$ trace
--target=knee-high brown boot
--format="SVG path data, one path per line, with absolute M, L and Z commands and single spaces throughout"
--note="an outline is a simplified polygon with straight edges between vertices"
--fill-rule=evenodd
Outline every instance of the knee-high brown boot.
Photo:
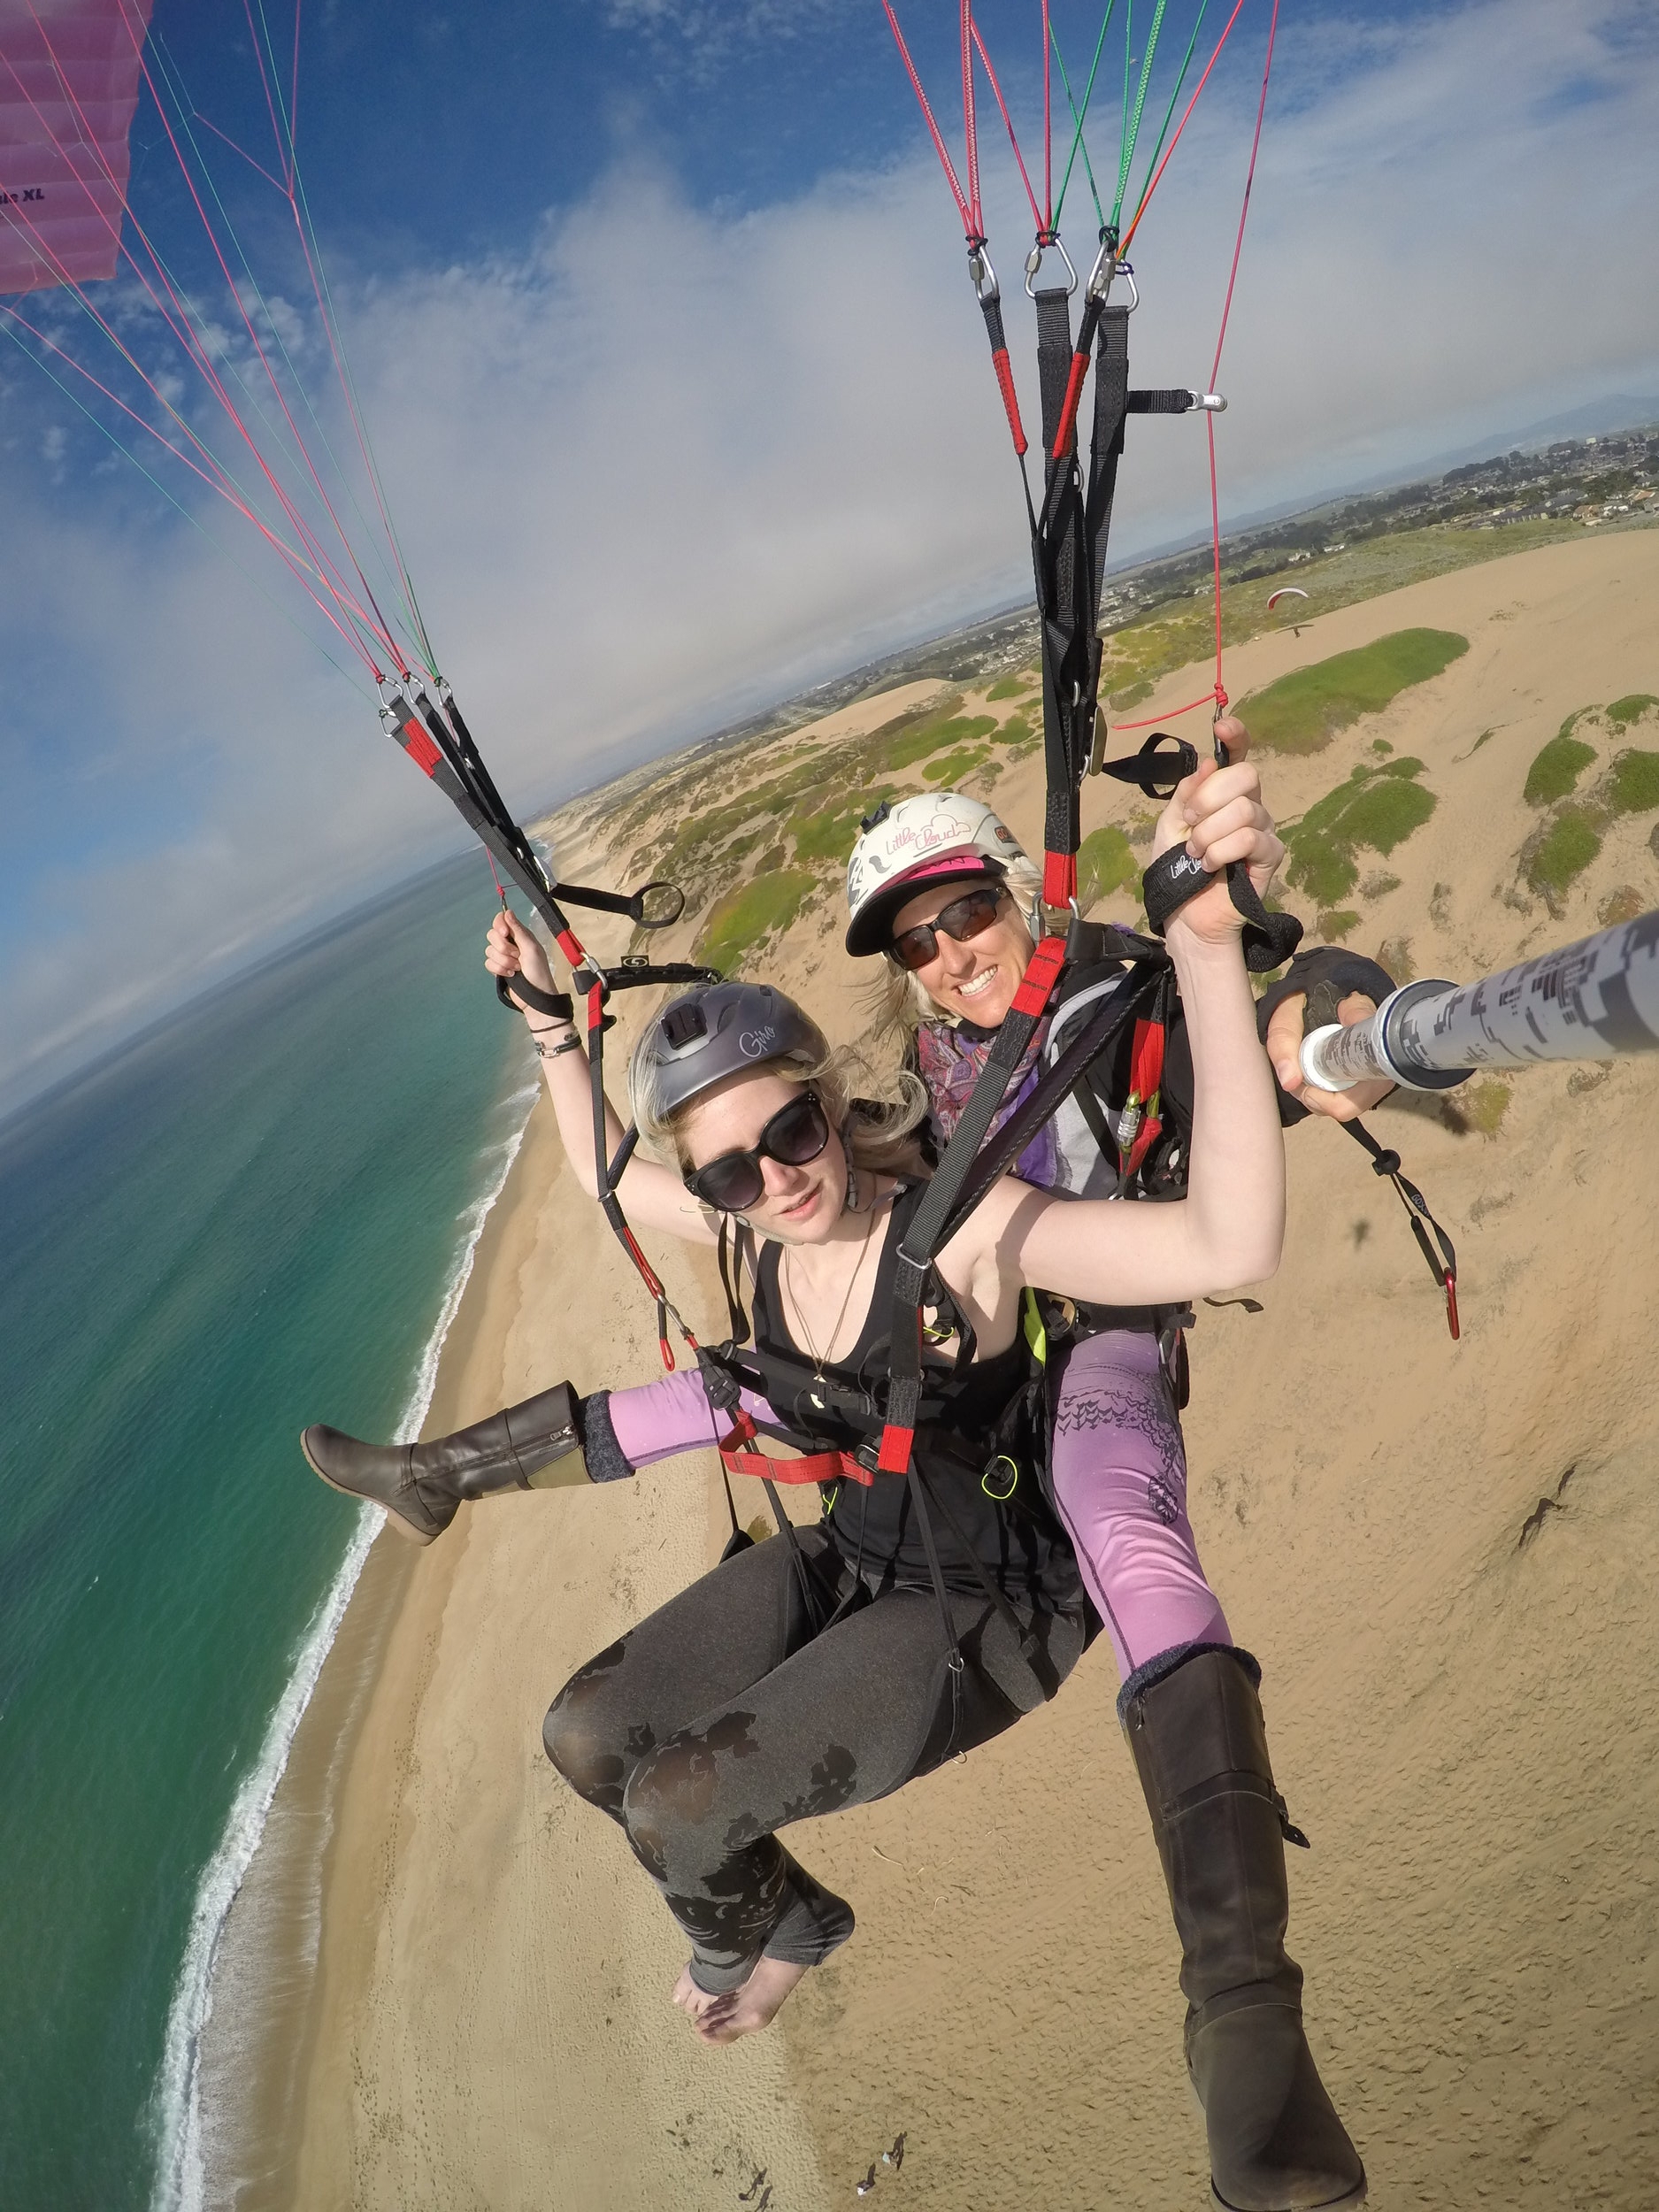
M 563 1486 L 588 1480 L 580 1424 L 581 1402 L 566 1382 L 449 1435 L 416 1444 L 374 1447 L 321 1424 L 306 1428 L 301 1438 L 302 1450 L 314 1471 L 334 1489 L 382 1505 L 397 1532 L 424 1546 L 447 1528 L 462 1502 L 500 1492 Z

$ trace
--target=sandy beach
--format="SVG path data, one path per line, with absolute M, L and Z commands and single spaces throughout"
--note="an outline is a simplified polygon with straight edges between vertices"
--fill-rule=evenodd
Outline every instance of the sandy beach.
M 1656 1066 L 1630 1060 L 1605 1071 L 1531 1070 L 1476 1114 L 1396 1097 L 1372 1118 L 1458 1243 L 1464 1335 L 1457 1345 L 1393 1193 L 1335 1127 L 1289 1133 L 1290 1223 L 1282 1271 L 1243 1302 L 1200 1307 L 1187 1428 L 1194 1525 L 1236 1640 L 1258 1654 L 1278 1781 L 1314 1849 L 1293 1855 L 1291 1949 L 1305 1969 L 1310 2040 L 1369 2169 L 1376 2206 L 1648 2207 L 1659 2201 L 1653 2050 L 1659 2026 L 1659 1629 L 1650 1593 L 1659 1548 L 1659 1240 L 1652 1234 Z M 1178 1951 L 1102 1639 L 1050 1709 L 890 1801 L 792 1831 L 792 1848 L 858 1909 L 856 1938 L 805 1983 L 774 2029 L 726 2051 L 703 2048 L 666 2001 L 684 1949 L 616 1829 L 568 1791 L 541 1754 L 541 1714 L 572 1670 L 716 1560 L 727 1529 L 715 1460 L 705 1455 L 607 1487 L 510 1498 L 471 1509 L 426 1552 L 379 1540 L 277 1801 L 329 1805 L 317 1961 L 272 2058 L 266 2177 L 238 2200 L 338 2212 L 735 2208 L 764 2168 L 773 2212 L 839 2206 L 902 2130 L 903 2172 L 878 2168 L 877 2200 L 938 2208 L 1196 2207 L 1208 2197 L 1202 2131 L 1181 2069 Z M 1659 905 L 1655 810 L 1623 815 L 1554 911 L 1517 872 L 1540 813 L 1522 797 L 1529 764 L 1571 713 L 1659 687 L 1659 532 L 1579 541 L 1486 563 L 1249 641 L 1227 659 L 1235 700 L 1305 664 L 1414 626 L 1457 632 L 1468 652 L 1311 755 L 1264 760 L 1268 803 L 1291 818 L 1390 749 L 1422 761 L 1433 814 L 1385 859 L 1364 854 L 1350 945 L 1461 979 L 1585 933 L 1622 888 Z M 574 1187 L 543 1101 L 490 1218 L 442 1363 L 427 1432 L 437 1434 L 568 1375 L 581 1390 L 657 1374 L 654 1316 L 595 1207 Z M 764 965 L 841 1037 L 862 1025 L 836 899 L 824 897 Z M 603 797 L 551 826 L 566 871 L 619 882 L 629 855 L 606 849 Z M 1031 753 L 1002 770 L 994 802 L 1033 851 L 1041 849 L 1041 757 Z M 694 1327 L 721 1333 L 711 1268 L 657 1247 L 651 1256 Z M 874 728 L 940 688 L 914 686 L 790 738 L 794 749 Z M 1577 727 L 1601 774 L 1623 744 L 1659 748 L 1659 718 L 1623 733 L 1590 717 Z M 1139 795 L 1089 784 L 1084 828 L 1144 818 Z M 1204 669 L 1173 672 L 1135 717 L 1193 697 Z M 630 1007 L 613 1043 L 617 1068 L 643 1011 Z M 1131 918 L 1127 890 L 1098 910 Z

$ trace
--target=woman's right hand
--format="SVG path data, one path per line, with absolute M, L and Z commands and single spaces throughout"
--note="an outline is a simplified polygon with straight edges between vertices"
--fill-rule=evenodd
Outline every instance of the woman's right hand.
M 487 939 L 485 966 L 493 976 L 509 979 L 521 973 L 528 984 L 542 992 L 552 993 L 556 987 L 549 963 L 541 944 L 526 926 L 504 907 L 493 919 Z M 513 999 L 521 1012 L 526 1010 L 521 1002 Z

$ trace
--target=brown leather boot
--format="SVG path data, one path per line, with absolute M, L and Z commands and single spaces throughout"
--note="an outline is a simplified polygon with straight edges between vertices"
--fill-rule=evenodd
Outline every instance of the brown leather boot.
M 588 1480 L 580 1431 L 580 1401 L 568 1383 L 562 1383 L 514 1407 L 504 1409 L 459 1432 L 420 1443 L 383 1447 L 368 1444 L 323 1425 L 309 1426 L 301 1436 L 302 1451 L 314 1471 L 336 1490 L 380 1504 L 398 1532 L 424 1546 L 447 1528 L 462 1502 L 501 1492 L 564 1486 Z
M 1367 2192 L 1363 2167 L 1320 2080 L 1302 2026 L 1302 1973 L 1283 1948 L 1289 1904 L 1284 1843 L 1307 1840 L 1291 1826 L 1272 1778 L 1253 1660 L 1240 1651 L 1214 1647 L 1199 1649 L 1144 1687 L 1130 1686 L 1122 1717 L 1151 1817 L 1184 1955 L 1180 1980 L 1189 2001 L 1185 2036 L 1187 2067 L 1206 2119 L 1214 2199 L 1231 2212 L 1306 2212 L 1361 2204 Z

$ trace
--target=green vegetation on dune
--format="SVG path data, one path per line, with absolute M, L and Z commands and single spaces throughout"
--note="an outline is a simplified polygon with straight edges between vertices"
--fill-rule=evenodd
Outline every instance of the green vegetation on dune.
M 956 787 L 985 764 L 990 757 L 988 748 L 964 748 L 928 762 L 922 770 L 924 780 L 929 783 Z
M 880 732 L 868 747 L 868 772 L 888 774 L 912 766 L 941 749 L 991 736 L 999 725 L 993 716 L 964 717 L 954 713 L 935 713 L 919 719 L 913 727 L 902 728 L 897 734 L 883 741 Z
M 792 924 L 816 883 L 816 878 L 806 870 L 785 868 L 733 887 L 713 903 L 696 946 L 696 958 L 731 974 L 740 969 L 752 951 Z
M 1524 788 L 1524 797 L 1528 803 L 1540 806 L 1553 804 L 1571 794 L 1583 769 L 1595 758 L 1594 750 L 1571 734 L 1584 710 L 1567 717 L 1559 733 L 1542 748 L 1531 764 Z
M 1564 808 L 1553 823 L 1534 834 L 1523 851 L 1523 866 L 1528 882 L 1555 910 L 1573 881 L 1595 859 L 1601 847 L 1598 818 L 1585 808 Z
M 1016 672 L 1001 679 L 991 687 L 986 695 L 989 703 L 999 703 L 1014 699 L 1029 691 L 1036 680 L 1034 676 L 1025 672 Z
M 1609 703 L 1604 711 L 1607 721 L 1621 732 L 1650 713 L 1659 711 L 1659 696 L 1644 694 L 1631 694 Z
M 1632 749 L 1620 752 L 1614 760 L 1607 789 L 1608 803 L 1615 814 L 1646 812 L 1659 807 L 1659 753 Z
M 1079 909 L 1086 914 L 1099 900 L 1117 890 L 1138 882 L 1143 867 L 1123 829 L 1112 824 L 1089 833 L 1081 842 L 1077 855 Z
M 844 862 L 857 835 L 862 818 L 883 802 L 898 796 L 896 787 L 883 783 L 862 793 L 850 803 L 791 818 L 787 827 L 793 836 L 796 860 Z
M 1355 853 L 1363 848 L 1387 855 L 1431 818 L 1437 803 L 1435 796 L 1415 780 L 1424 772 L 1424 763 L 1408 755 L 1378 767 L 1362 766 L 1283 831 L 1288 853 L 1287 881 L 1325 908 L 1334 908 L 1359 879 Z
M 1402 691 L 1435 677 L 1468 649 L 1468 641 L 1457 634 L 1418 627 L 1392 634 L 1366 645 L 1294 672 L 1240 703 L 1237 710 L 1258 747 L 1291 754 L 1309 754 L 1325 749 L 1333 736 L 1366 714 L 1381 710 Z
M 1324 910 L 1316 918 L 1316 934 L 1320 941 L 1340 943 L 1359 924 L 1362 918 L 1357 911 L 1350 910 Z

